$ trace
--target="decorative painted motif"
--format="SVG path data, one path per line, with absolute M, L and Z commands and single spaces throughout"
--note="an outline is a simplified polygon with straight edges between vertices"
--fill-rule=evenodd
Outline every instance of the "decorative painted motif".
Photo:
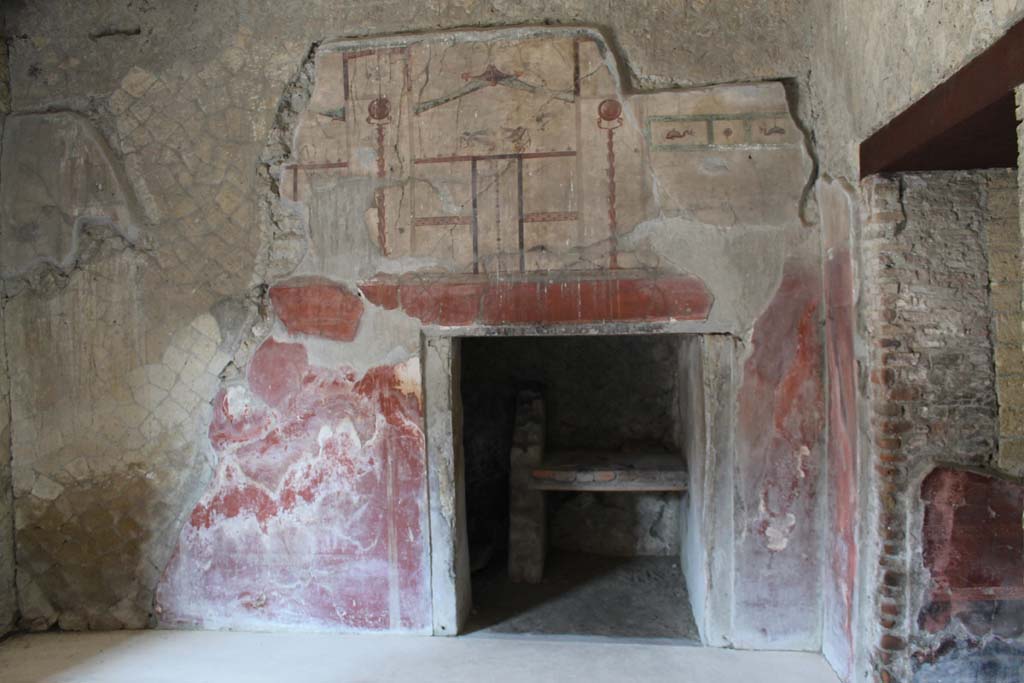
M 790 116 L 782 88 L 748 86 L 624 97 L 604 46 L 589 33 L 473 35 L 472 39 L 420 36 L 389 45 L 338 43 L 321 46 L 316 57 L 315 83 L 308 109 L 300 115 L 293 145 L 293 158 L 279 167 L 282 197 L 304 203 L 317 188 L 330 187 L 330 178 L 370 177 L 376 181 L 372 204 L 365 212 L 366 231 L 384 257 L 420 259 L 453 273 L 514 275 L 547 270 L 633 267 L 630 258 L 619 253 L 620 238 L 645 220 L 672 211 L 713 223 L 763 223 L 784 215 L 794 219 L 805 180 L 803 137 Z M 767 189 L 761 179 L 767 175 L 793 179 Z
M 425 532 L 425 455 L 418 360 L 371 369 L 361 377 L 349 369 L 327 369 L 310 364 L 304 346 L 268 339 L 257 352 L 248 371 L 249 385 L 229 387 L 217 396 L 209 440 L 220 458 L 211 486 L 193 510 L 158 590 L 158 609 L 163 624 L 246 629 L 293 627 L 350 630 L 425 630 L 430 626 L 429 581 Z

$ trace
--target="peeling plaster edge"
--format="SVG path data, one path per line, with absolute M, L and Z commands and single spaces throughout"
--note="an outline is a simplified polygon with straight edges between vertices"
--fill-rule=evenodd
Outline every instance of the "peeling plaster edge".
M 634 82 L 640 78 L 630 67 L 630 62 L 616 36 L 616 32 L 609 26 L 600 24 L 574 23 L 562 23 L 543 19 L 541 23 L 517 23 L 507 24 L 495 23 L 467 24 L 456 26 L 400 32 L 352 34 L 347 36 L 326 37 L 314 45 L 328 51 L 343 50 L 356 46 L 371 45 L 378 47 L 404 47 L 420 42 L 421 38 L 435 40 L 440 33 L 448 36 L 442 40 L 452 45 L 465 42 L 490 42 L 507 39 L 510 33 L 522 39 L 557 37 L 587 37 L 596 41 L 605 60 L 611 59 L 617 68 L 613 72 L 617 87 L 624 95 L 644 93 L 648 94 L 662 90 L 677 89 L 672 84 L 656 89 L 641 89 Z M 708 87 L 716 83 L 684 84 L 684 87 Z
M 820 160 L 814 143 L 816 138 L 814 129 L 800 117 L 800 107 L 801 85 L 795 78 L 784 78 L 777 81 L 782 85 L 790 116 L 801 135 L 804 151 L 811 161 L 811 167 L 807 181 L 803 189 L 798 209 L 799 218 L 804 228 L 820 227 L 821 219 L 815 188 L 818 180 L 822 177 Z M 803 88 L 809 101 L 814 99 L 810 91 L 810 81 L 809 76 Z M 823 244 L 821 237 L 819 229 L 819 243 Z
M 203 417 L 192 424 L 197 436 L 193 443 L 197 463 L 189 496 L 180 507 L 177 515 L 166 523 L 159 536 L 167 539 L 166 555 L 158 565 L 153 552 L 145 560 L 152 569 L 155 580 L 151 583 L 140 581 L 140 590 L 148 594 L 145 603 L 149 611 L 147 628 L 159 630 L 179 630 L 172 624 L 163 622 L 158 600 L 160 586 L 178 550 L 182 533 L 195 507 L 207 492 L 217 473 L 219 458 L 209 438 L 210 426 L 214 418 L 213 411 L 216 398 L 226 388 L 245 382 L 245 369 L 254 352 L 272 333 L 272 322 L 270 314 L 269 286 L 253 286 L 237 298 L 245 302 L 248 309 L 242 330 L 226 349 L 231 356 L 218 374 L 219 382 L 213 396 L 203 397 L 202 403 L 211 408 Z
M 643 76 L 630 67 L 632 62 L 617 36 L 619 32 L 610 24 L 574 21 L 566 22 L 545 17 L 535 22 L 455 24 L 438 27 L 380 33 L 370 31 L 324 36 L 316 43 L 322 47 L 344 49 L 359 45 L 372 45 L 380 47 L 402 47 L 418 42 L 420 38 L 436 37 L 440 33 L 453 34 L 449 43 L 473 41 L 487 42 L 507 38 L 507 32 L 517 32 L 522 38 L 535 38 L 557 36 L 584 36 L 594 39 L 599 43 L 604 57 L 613 60 L 618 68 L 616 81 L 623 95 L 636 95 L 704 89 L 724 85 L 736 85 L 777 82 L 788 77 L 778 76 L 754 80 L 747 79 L 723 80 L 681 80 L 671 77 Z
M 324 41 L 313 41 L 292 74 L 287 80 L 277 101 L 272 121 L 256 160 L 256 174 L 254 180 L 256 218 L 261 241 L 256 252 L 249 283 L 250 293 L 262 288 L 264 300 L 271 284 L 294 275 L 309 253 L 310 243 L 309 213 L 304 204 L 283 199 L 280 189 L 281 176 L 274 174 L 274 168 L 280 168 L 294 155 L 295 135 L 301 115 L 308 107 L 315 81 L 316 57 Z M 295 256 L 287 269 L 279 272 L 273 271 L 273 261 L 278 235 L 284 237 L 291 236 L 302 239 L 302 252 Z M 293 220 L 298 230 L 290 229 L 286 223 Z M 261 313 L 267 309 L 261 307 Z

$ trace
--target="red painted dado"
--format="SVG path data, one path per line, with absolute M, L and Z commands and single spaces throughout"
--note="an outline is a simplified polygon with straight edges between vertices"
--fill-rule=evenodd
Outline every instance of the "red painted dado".
M 278 316 L 289 332 L 319 336 L 340 341 L 350 341 L 355 338 L 363 311 L 363 303 L 359 296 L 350 292 L 342 285 L 318 278 L 304 278 L 273 285 L 270 290 L 270 297 Z
M 425 524 L 425 455 L 418 361 L 374 368 L 361 376 L 349 369 L 331 369 L 310 365 L 303 346 L 269 339 L 258 349 L 249 368 L 249 388 L 234 385 L 217 395 L 209 437 L 219 459 L 214 477 L 183 529 L 175 553 L 157 590 L 158 610 L 162 624 L 251 629 L 292 627 L 350 630 L 427 630 L 430 624 L 429 581 Z
M 701 279 L 693 276 L 632 271 L 613 271 L 600 274 L 560 273 L 557 279 L 540 280 L 521 278 L 497 279 L 458 277 L 445 278 L 409 275 L 396 278 L 382 276 L 360 284 L 360 288 L 369 301 L 388 309 L 401 309 L 424 323 L 454 326 L 474 324 L 564 324 L 598 322 L 637 321 L 705 320 L 710 311 L 714 299 Z
M 737 492 L 746 532 L 739 534 L 735 561 L 738 632 L 759 633 L 760 639 L 817 633 L 819 614 L 807 606 L 819 603 L 819 581 L 820 525 L 817 521 L 818 475 L 821 466 L 824 423 L 824 399 L 822 387 L 822 346 L 818 322 L 820 282 L 815 267 L 792 261 L 785 266 L 782 282 L 766 310 L 756 322 L 739 392 L 737 439 Z
M 983 635 L 991 629 L 998 613 L 1002 613 L 1001 621 L 1020 624 L 1024 613 L 1024 485 L 963 470 L 937 469 L 926 478 L 922 485 L 921 494 L 925 507 L 922 533 L 924 563 L 930 573 L 933 587 L 930 601 L 921 612 L 921 625 L 932 633 L 942 630 L 955 616 L 975 635 Z M 1012 613 L 1020 615 L 1015 620 L 1007 616 Z

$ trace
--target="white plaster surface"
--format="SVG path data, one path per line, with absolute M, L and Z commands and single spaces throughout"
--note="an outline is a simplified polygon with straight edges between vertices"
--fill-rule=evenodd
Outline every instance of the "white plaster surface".
M 19 636 L 0 643 L 0 672 L 5 683 L 203 683 L 208 681 L 256 683 L 290 681 L 309 683 L 391 681 L 502 682 L 511 681 L 671 681 L 675 683 L 713 682 L 718 683 L 836 683 L 837 679 L 820 655 L 806 653 L 754 652 L 671 645 L 555 639 L 466 637 L 453 639 L 404 636 L 354 636 L 209 632 L 125 631 L 101 633 L 53 633 Z

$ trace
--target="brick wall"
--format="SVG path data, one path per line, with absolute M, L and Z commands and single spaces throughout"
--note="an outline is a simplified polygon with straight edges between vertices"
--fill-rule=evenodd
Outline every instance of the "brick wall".
M 988 241 L 1010 250 L 1003 225 L 1011 219 L 1007 203 L 1014 184 L 1009 172 L 908 174 L 897 178 L 870 178 L 864 181 L 860 249 L 862 280 L 860 322 L 867 349 L 866 399 L 870 410 L 868 455 L 871 461 L 868 507 L 875 521 L 869 522 L 864 557 L 866 564 L 865 623 L 875 644 L 868 657 L 879 681 L 910 681 L 914 673 L 909 652 L 930 649 L 938 637 L 920 634 L 916 622 L 931 580 L 922 567 L 919 537 L 921 480 L 939 463 L 985 468 L 994 466 L 999 427 L 993 345 L 990 335 L 993 323 L 989 286 Z M 999 329 L 1006 329 L 1006 321 L 996 318 Z

